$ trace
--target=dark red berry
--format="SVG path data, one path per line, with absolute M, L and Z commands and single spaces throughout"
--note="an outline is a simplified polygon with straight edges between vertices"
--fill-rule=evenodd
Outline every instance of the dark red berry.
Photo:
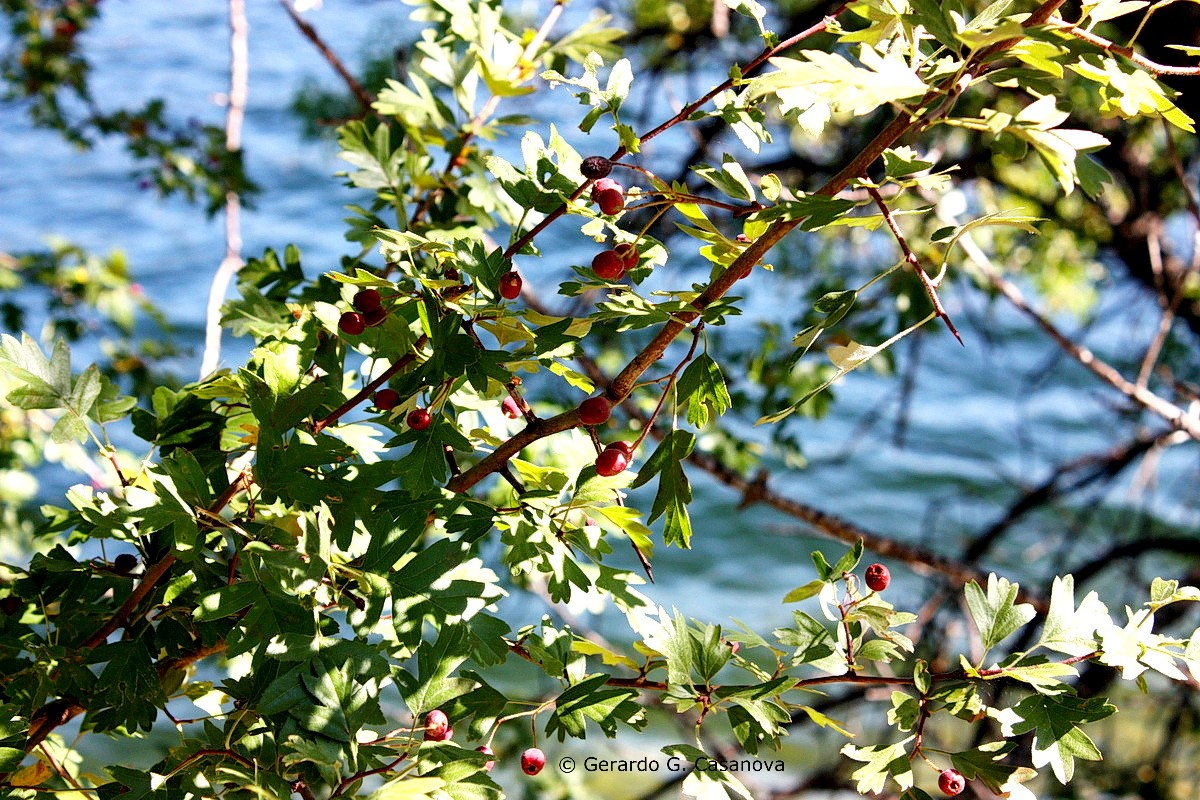
M 407 415 L 407 424 L 412 430 L 422 431 L 428 428 L 432 422 L 432 418 L 428 410 L 421 408 L 416 408 Z
M 582 402 L 579 407 L 580 420 L 584 425 L 593 426 L 605 423 L 611 416 L 611 404 L 606 397 L 593 397 Z
M 625 268 L 623 260 L 614 250 L 606 250 L 599 253 L 593 258 L 591 266 L 596 275 L 602 279 L 611 281 L 619 279 L 624 273 Z
M 133 571 L 138 565 L 138 560 L 136 556 L 126 553 L 117 555 L 112 564 L 113 571 L 119 574 L 127 575 Z
M 352 301 L 354 308 L 361 312 L 368 312 L 382 307 L 382 300 L 378 291 L 374 289 L 365 289 L 356 293 Z
M 619 474 L 627 468 L 629 463 L 629 458 L 620 448 L 608 447 L 597 458 L 595 464 L 596 471 L 600 476 L 609 477 Z
M 0 611 L 6 616 L 13 616 L 22 610 L 24 604 L 21 599 L 12 595 L 0 599 Z
M 425 718 L 425 739 L 431 741 L 442 741 L 448 738 L 447 733 L 451 730 L 448 718 L 446 714 L 440 710 L 435 709 L 429 712 Z
M 356 312 L 349 311 L 342 314 L 339 320 L 339 328 L 343 333 L 353 336 L 359 335 L 364 332 L 366 325 L 363 315 Z
M 612 162 L 607 158 L 600 156 L 591 156 L 584 159 L 581 164 L 580 170 L 583 176 L 589 179 L 601 179 L 607 177 L 610 173 L 612 169 Z
M 447 268 L 443 274 L 444 278 L 448 280 L 456 281 L 460 280 L 460 274 L 458 270 L 453 268 Z
M 499 284 L 499 292 L 503 298 L 511 300 L 516 298 L 520 295 L 523 283 L 520 275 L 515 270 L 506 273 L 501 276 Z
M 939 774 L 938 785 L 943 794 L 950 796 L 955 796 L 961 793 L 966 787 L 966 782 L 961 773 L 953 769 L 946 769 Z
M 364 313 L 364 321 L 366 326 L 371 327 L 377 326 L 384 322 L 388 316 L 388 312 L 380 306 L 380 308 L 372 309 Z
M 873 563 L 867 568 L 865 574 L 865 581 L 867 586 L 873 591 L 880 592 L 886 589 L 890 582 L 890 572 L 886 566 L 878 563 Z
M 483 745 L 476 748 L 476 751 L 484 754 L 488 756 L 494 756 L 494 751 L 488 745 Z M 484 766 L 485 770 L 490 772 L 495 767 L 495 758 L 490 758 Z
M 521 416 L 521 411 L 515 400 L 510 396 L 505 398 L 502 404 L 502 411 L 507 418 L 516 419 Z
M 610 216 L 621 212 L 624 208 L 624 202 L 625 198 L 622 192 L 614 190 L 606 190 L 596 195 L 596 202 L 602 214 Z
M 524 773 L 531 776 L 538 774 L 544 768 L 546 761 L 545 753 L 538 748 L 535 747 L 525 750 L 521 757 L 521 767 Z
M 384 411 L 388 411 L 394 408 L 400 402 L 400 395 L 396 390 L 389 388 L 385 388 L 376 392 L 373 396 L 373 401 L 376 407 Z
M 627 242 L 616 245 L 614 250 L 617 256 L 621 258 L 625 269 L 631 269 L 637 266 L 640 259 L 640 255 L 635 245 L 631 243 Z

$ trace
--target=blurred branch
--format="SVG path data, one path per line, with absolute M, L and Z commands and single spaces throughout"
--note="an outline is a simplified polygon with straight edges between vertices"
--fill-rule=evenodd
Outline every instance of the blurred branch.
M 225 196 L 225 233 L 226 251 L 211 285 L 206 311 L 205 344 L 200 371 L 201 379 L 217 368 L 220 359 L 221 339 L 220 311 L 230 282 L 244 264 L 240 253 L 242 245 L 240 226 L 240 199 L 236 191 L 228 190 Z M 226 151 L 240 157 L 242 128 L 248 91 L 248 23 L 245 12 L 245 0 L 229 0 L 230 38 L 230 90 L 227 100 L 226 127 Z
M 358 101 L 362 109 L 364 115 L 370 113 L 375 98 L 371 95 L 346 67 L 341 60 L 324 41 L 314 27 L 300 16 L 293 6 L 291 0 L 279 0 L 280 4 L 300 31 L 316 48 L 334 70 L 341 78 Z
M 1176 435 L 1176 431 L 1172 429 L 1154 434 L 1142 434 L 1120 446 L 1101 453 L 1090 453 L 1057 466 L 1048 478 L 1038 485 L 1028 490 L 1009 506 L 1004 515 L 973 539 L 961 557 L 964 562 L 972 563 L 982 557 L 999 538 L 1029 512 L 1104 478 L 1113 478 L 1152 448 L 1168 442 Z M 1080 472 L 1084 473 L 1067 482 L 1067 477 Z
M 1073 341 L 1063 333 L 1045 316 L 1028 304 L 1019 288 L 1000 274 L 987 259 L 973 259 L 976 267 L 991 284 L 1015 307 L 1029 317 L 1061 348 L 1079 363 L 1105 382 L 1147 410 L 1160 416 L 1196 440 L 1200 442 L 1200 418 L 1188 412 L 1145 388 L 1129 381 L 1114 368 L 1097 357 L 1090 349 Z

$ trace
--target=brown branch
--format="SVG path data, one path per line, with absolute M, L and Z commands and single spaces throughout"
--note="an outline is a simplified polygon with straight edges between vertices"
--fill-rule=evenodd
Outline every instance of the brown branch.
M 311 42 L 340 77 L 357 100 L 362 108 L 364 115 L 370 112 L 375 99 L 349 71 L 338 56 L 328 47 L 314 27 L 300 16 L 289 0 L 279 0 L 286 12 L 303 35 Z
M 1184 76 L 1200 76 L 1200 66 L 1178 66 L 1161 64 L 1135 52 L 1132 48 L 1120 45 L 1086 30 L 1070 24 L 1065 24 L 1055 29 L 1073 37 L 1098 47 L 1105 51 L 1119 55 L 1157 76 L 1161 75 Z

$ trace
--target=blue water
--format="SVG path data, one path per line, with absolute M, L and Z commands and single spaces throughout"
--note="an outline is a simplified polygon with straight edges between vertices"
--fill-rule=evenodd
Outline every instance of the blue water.
M 828 420 L 796 422 L 811 469 L 775 472 L 772 487 L 882 534 L 953 553 L 966 535 L 1000 515 L 1016 486 L 1040 481 L 1053 463 L 1110 445 L 1112 394 L 1054 350 L 1006 307 L 990 308 L 962 282 L 944 298 L 968 342 L 964 349 L 942 334 L 925 340 L 917 384 L 907 406 L 907 439 L 903 449 L 892 443 L 898 383 L 864 369 L 837 386 L 838 402 Z M 207 286 L 224 250 L 222 220 L 206 220 L 195 206 L 137 191 L 129 177 L 129 162 L 117 144 L 103 141 L 93 153 L 79 155 L 52 133 L 33 130 L 16 108 L 0 113 L 0 244 L 8 251 L 38 248 L 46 235 L 57 234 L 96 251 L 125 250 L 137 281 L 169 315 L 178 335 L 192 349 L 174 364 L 188 378 L 197 372 Z M 332 174 L 343 168 L 332 142 L 304 140 L 287 106 L 307 78 L 336 85 L 328 67 L 274 3 L 250 3 L 251 87 L 244 137 L 249 173 L 264 188 L 258 209 L 242 215 L 245 256 L 295 243 L 310 273 L 334 267 L 349 247 L 342 239 L 344 204 L 358 199 Z M 811 577 L 807 554 L 816 544 L 835 554 L 841 546 L 812 539 L 801 526 L 763 507 L 736 512 L 737 497 L 696 474 L 695 552 L 658 549 L 658 584 L 645 590 L 657 602 L 717 621 L 736 615 L 764 630 L 789 619 L 777 598 Z M 225 111 L 212 99 L 227 89 L 227 31 L 223 5 L 109 1 L 98 25 L 82 36 L 95 64 L 94 94 L 131 104 L 153 96 L 166 96 L 172 117 L 221 124 Z M 333 48 L 355 66 L 378 30 L 414 33 L 404 5 L 379 2 L 332 2 L 310 17 Z M 1117 360 L 1134 358 L 1153 331 L 1154 307 L 1132 287 L 1118 286 L 1108 293 L 1087 341 Z M 1116 503 L 1143 504 L 1182 529 L 1200 526 L 1196 492 L 1178 490 L 1196 476 L 1196 457 L 1179 448 L 1163 455 L 1150 494 L 1134 495 L 1127 479 L 1110 497 Z M 760 271 L 746 290 L 750 315 L 792 323 L 799 309 L 778 299 L 801 295 L 800 280 Z M 568 262 L 582 262 L 569 224 L 562 224 L 543 242 L 550 257 L 533 271 L 552 288 Z M 1026 556 L 1035 552 L 1041 536 L 1031 528 L 986 562 L 1013 575 L 1027 574 Z M 572 123 L 576 102 L 561 88 L 546 109 L 515 99 L 500 111 L 558 115 L 559 130 L 582 142 Z M 896 567 L 899 601 L 922 597 L 922 583 Z M 657 141 L 650 153 L 664 158 L 691 146 L 682 135 Z M 248 345 L 225 338 L 225 365 L 239 363 Z M 688 85 L 672 79 L 670 90 L 683 97 Z M 861 422 L 879 417 L 876 425 L 863 434 Z M 536 16 L 539 5 L 527 2 L 521 10 Z M 498 145 L 511 156 L 517 141 Z M 901 370 L 910 351 L 898 351 Z M 732 324 L 751 326 L 745 316 Z

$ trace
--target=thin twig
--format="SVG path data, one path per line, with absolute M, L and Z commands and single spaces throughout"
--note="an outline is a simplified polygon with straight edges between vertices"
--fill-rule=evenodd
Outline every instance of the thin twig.
M 900 246 L 906 263 L 910 265 L 919 278 L 932 305 L 935 312 L 962 346 L 966 346 L 962 338 L 942 305 L 937 290 L 937 286 L 925 271 L 900 229 L 886 202 L 875 186 L 866 183 L 866 190 L 879 209 L 887 226 Z

